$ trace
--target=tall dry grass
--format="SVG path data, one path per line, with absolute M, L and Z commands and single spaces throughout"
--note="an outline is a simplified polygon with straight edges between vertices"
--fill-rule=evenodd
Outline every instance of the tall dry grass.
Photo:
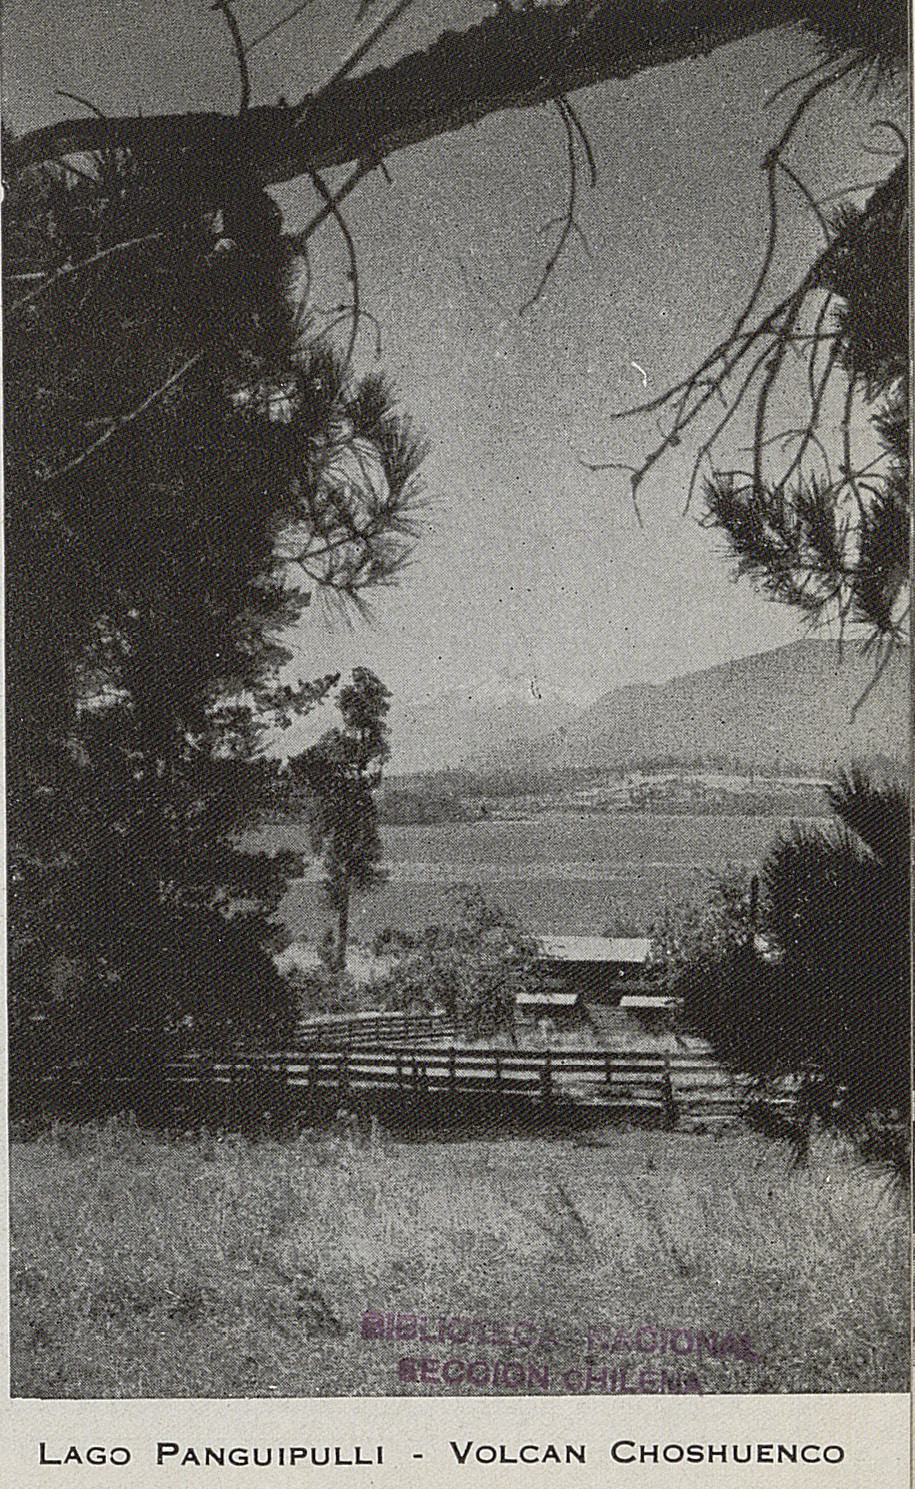
M 822 1144 L 808 1169 L 790 1173 L 783 1148 L 746 1133 L 714 1138 L 616 1129 L 585 1140 L 398 1144 L 349 1129 L 283 1143 L 203 1136 L 166 1140 L 114 1122 L 102 1128 L 59 1128 L 37 1141 L 14 1145 L 11 1156 L 13 1393 L 38 1397 L 383 1395 L 438 1386 L 405 1386 L 396 1381 L 396 1359 L 417 1347 L 359 1337 L 363 1309 L 493 1319 L 550 1321 L 558 1342 L 549 1357 L 553 1373 L 583 1362 L 590 1324 L 677 1326 L 747 1336 L 758 1359 L 708 1360 L 700 1372 L 703 1391 L 886 1391 L 906 1388 L 908 1305 L 906 1207 L 886 1179 Z M 596 1363 L 633 1364 L 617 1354 Z

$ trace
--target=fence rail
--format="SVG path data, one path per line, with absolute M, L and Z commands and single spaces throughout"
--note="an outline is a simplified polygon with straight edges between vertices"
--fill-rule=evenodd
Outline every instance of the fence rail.
M 457 1038 L 461 1031 L 457 1024 L 443 1012 L 412 1014 L 397 1012 L 371 1012 L 362 1014 L 325 1015 L 301 1021 L 294 1031 L 291 1047 L 295 1049 L 311 1048 L 322 1045 L 335 1048 L 362 1045 L 376 1046 L 392 1040 L 420 1041 L 426 1039 Z
M 745 1094 L 744 1083 L 732 1077 L 708 1055 L 683 1051 L 664 1055 L 626 1052 L 481 1050 L 455 1047 L 425 1048 L 400 1044 L 364 1049 L 352 1044 L 337 1048 L 313 1047 L 212 1062 L 187 1058 L 170 1064 L 165 1075 L 171 1085 L 232 1088 L 255 1084 L 285 1092 L 287 1102 L 307 1104 L 311 1098 L 332 1098 L 342 1106 L 360 1096 L 381 1095 L 445 1100 L 458 1097 L 534 1103 L 545 1109 L 584 1107 L 652 1114 L 671 1127 L 679 1120 L 733 1120 L 740 1114 Z
M 684 1049 L 667 1052 L 612 1050 L 473 1048 L 451 1043 L 459 1032 L 444 1014 L 376 1013 L 319 1017 L 299 1024 L 288 1048 L 271 1052 L 244 1050 L 220 1058 L 206 1052 L 177 1054 L 163 1065 L 108 1069 L 86 1062 L 38 1062 L 35 1072 L 45 1108 L 145 1111 L 166 1125 L 254 1120 L 267 1111 L 278 1118 L 313 1112 L 325 1115 L 343 1107 L 419 1103 L 447 1121 L 449 1114 L 497 1108 L 599 1120 L 601 1111 L 672 1128 L 733 1122 L 750 1109 L 754 1095 L 751 1080 L 725 1071 L 710 1052 Z M 797 1096 L 783 1094 L 767 1100 L 790 1117 Z

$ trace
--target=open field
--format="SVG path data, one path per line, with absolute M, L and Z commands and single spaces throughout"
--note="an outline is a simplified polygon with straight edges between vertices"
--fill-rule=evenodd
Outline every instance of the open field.
M 531 933 L 598 934 L 611 922 L 622 919 L 645 932 L 668 900 L 702 895 L 701 876 L 735 864 L 756 871 L 776 838 L 791 825 L 785 817 L 655 815 L 647 812 L 586 817 L 572 812 L 548 812 L 526 820 L 386 827 L 382 831 L 391 878 L 371 895 L 354 897 L 350 915 L 353 938 L 367 943 L 386 925 L 415 931 L 442 918 L 447 888 L 459 882 L 482 884 L 488 896 L 502 902 Z M 329 916 L 317 886 L 321 869 L 313 867 L 306 878 L 291 885 L 281 908 L 281 917 L 292 934 L 303 939 L 322 936 Z M 274 848 L 310 852 L 306 825 L 283 822 L 244 835 L 243 845 L 264 850 Z
M 441 923 L 448 915 L 447 890 L 458 883 L 481 885 L 488 900 L 499 903 L 529 934 L 588 935 L 616 929 L 621 922 L 632 934 L 644 932 L 659 917 L 665 904 L 680 898 L 689 888 L 686 877 L 662 879 L 635 874 L 621 875 L 615 880 L 544 879 L 534 882 L 515 878 L 494 882 L 468 865 L 461 874 L 420 883 L 393 880 L 366 895 L 353 897 L 349 916 L 352 940 L 368 946 L 380 931 L 392 927 L 416 934 L 428 926 Z M 317 883 L 302 880 L 292 883 L 280 906 L 279 917 L 288 931 L 297 938 L 319 943 L 331 923 L 326 901 Z
M 885 1177 L 857 1165 L 823 1142 L 807 1171 L 790 1173 L 784 1148 L 742 1131 L 719 1138 L 604 1128 L 578 1140 L 396 1141 L 379 1132 L 306 1135 L 285 1143 L 201 1136 L 167 1140 L 115 1122 L 102 1128 L 61 1128 L 35 1141 L 13 1144 L 11 1155 L 12 1390 L 15 1396 L 50 1397 L 383 1395 L 580 1390 L 594 1390 L 629 1389 L 647 1365 L 649 1381 L 694 1379 L 703 1392 L 901 1391 L 907 1386 L 907 1209 Z M 471 1341 L 418 1342 L 361 1338 L 360 1317 L 367 1310 L 427 1316 L 433 1333 L 440 1317 L 479 1320 Z M 477 1363 L 477 1383 L 442 1384 L 438 1372 L 445 1359 Z M 398 1359 L 438 1359 L 427 1384 L 397 1377 Z M 637 1328 L 683 1329 L 674 1352 L 659 1334 L 632 1338 Z M 520 1320 L 532 1320 L 538 1333 L 502 1338 Z M 516 1362 L 514 1377 L 491 1379 L 499 1361 Z M 718 1337 L 698 1357 L 698 1332 Z

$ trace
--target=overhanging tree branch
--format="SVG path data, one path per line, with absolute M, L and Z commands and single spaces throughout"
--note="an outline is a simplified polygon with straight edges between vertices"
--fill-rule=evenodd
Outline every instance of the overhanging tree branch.
M 616 4 L 569 0 L 566 4 L 498 14 L 461 33 L 447 32 L 428 48 L 356 77 L 341 77 L 293 107 L 267 106 L 248 108 L 242 118 L 214 112 L 63 121 L 26 134 L 16 145 L 16 167 L 35 165 L 71 154 L 119 147 L 175 152 L 203 152 L 237 162 L 241 154 L 264 185 L 279 184 L 316 169 L 345 165 L 367 157 L 377 159 L 508 109 L 529 107 L 610 79 L 625 79 L 647 69 L 706 55 L 720 46 L 781 26 L 808 23 L 816 27 L 818 15 L 830 9 L 824 0 L 702 0 L 673 7 L 665 0 L 629 0 Z

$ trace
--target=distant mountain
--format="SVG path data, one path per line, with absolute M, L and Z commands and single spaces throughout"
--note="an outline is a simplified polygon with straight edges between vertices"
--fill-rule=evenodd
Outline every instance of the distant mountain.
M 395 698 L 389 715 L 392 750 L 390 773 L 397 774 L 432 771 L 454 767 L 469 757 L 483 757 L 509 740 L 520 744 L 547 736 L 564 725 L 581 709 L 582 700 L 569 695 L 545 692 L 534 677 L 491 675 L 425 700 L 401 702 Z
M 473 764 L 487 769 L 597 767 L 625 770 L 645 761 L 722 764 L 765 769 L 795 767 L 825 776 L 856 761 L 871 762 L 881 757 L 902 764 L 908 759 L 908 656 L 896 656 L 864 702 L 852 713 L 874 676 L 874 659 L 855 646 L 827 640 L 805 639 L 788 646 L 719 665 L 657 685 L 631 685 L 610 692 L 542 738 L 506 738 L 503 747 L 478 754 Z

